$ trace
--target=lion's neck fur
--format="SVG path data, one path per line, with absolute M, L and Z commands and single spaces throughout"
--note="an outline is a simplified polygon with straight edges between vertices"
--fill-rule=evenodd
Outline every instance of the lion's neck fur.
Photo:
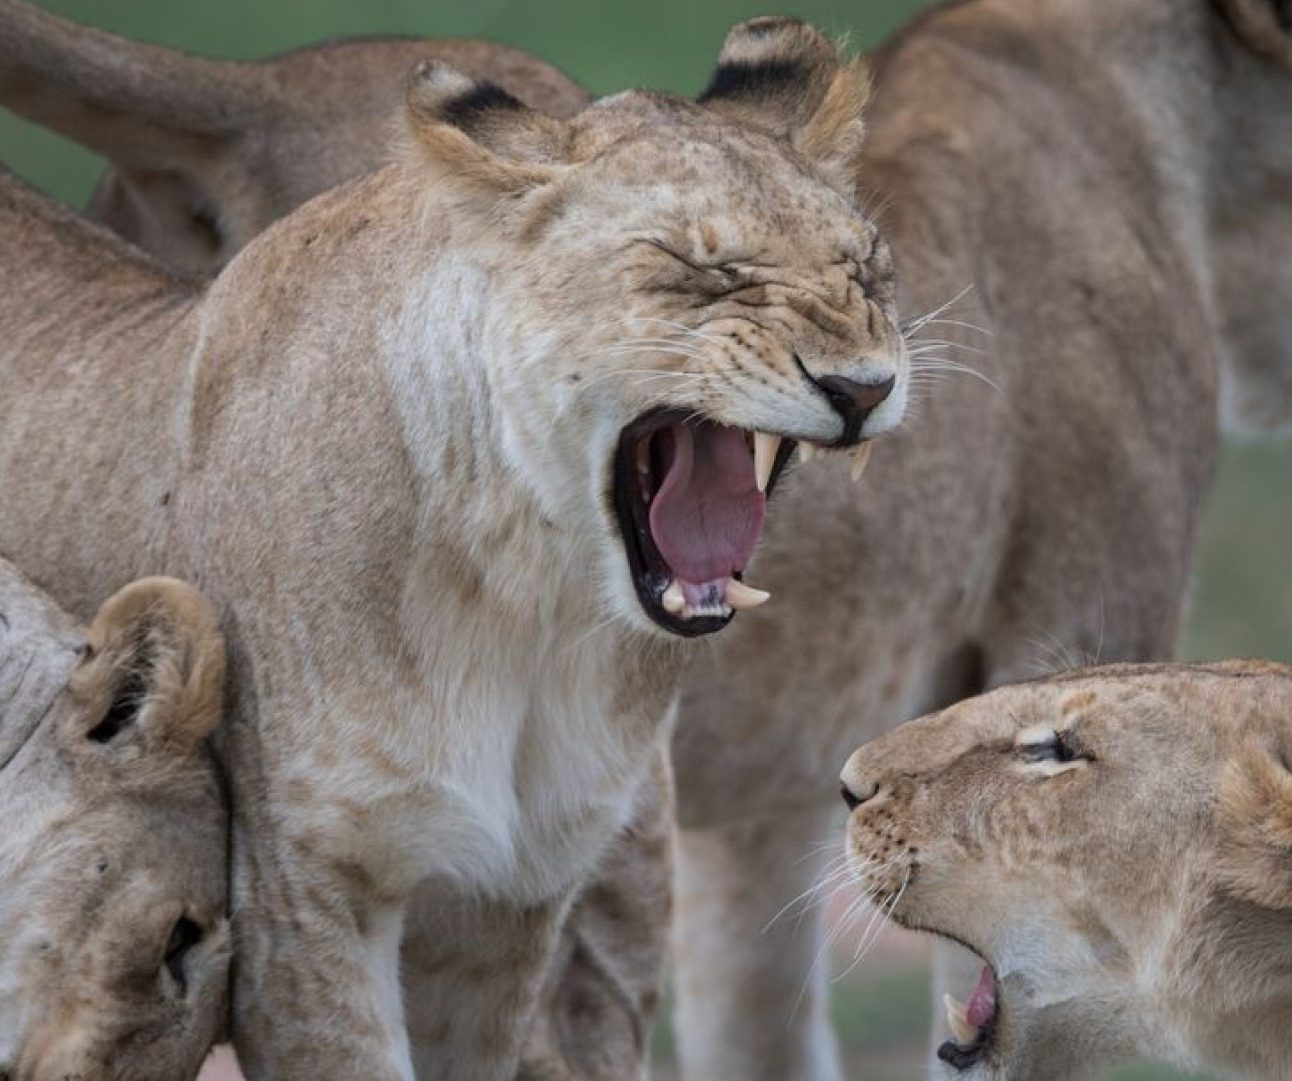
M 542 458 L 543 446 L 517 447 L 518 433 L 504 424 L 477 354 L 506 355 L 509 327 L 495 325 L 488 275 L 452 256 L 436 267 L 437 288 L 412 288 L 399 316 L 385 328 L 382 338 L 408 457 L 427 498 L 420 507 L 423 555 L 404 587 L 399 610 L 404 636 L 418 659 L 439 710 L 461 723 L 438 731 L 430 755 L 458 798 L 458 811 L 433 842 L 440 871 L 480 884 L 520 877 L 530 901 L 558 893 L 572 866 L 601 848 L 588 837 L 624 820 L 647 758 L 641 753 L 657 735 L 680 670 L 681 653 L 675 644 L 655 642 L 607 617 L 598 548 L 590 531 L 568 528 L 517 476 L 520 455 Z
M 1165 1030 L 1159 1053 L 1186 1068 L 1219 1072 L 1223 1075 L 1248 1078 L 1283 1078 L 1292 1059 L 1292 1036 L 1288 1023 L 1292 1010 L 1292 914 L 1245 903 L 1234 896 L 1203 890 L 1203 896 L 1181 921 L 1182 929 L 1165 964 L 1164 1001 L 1158 1003 Z

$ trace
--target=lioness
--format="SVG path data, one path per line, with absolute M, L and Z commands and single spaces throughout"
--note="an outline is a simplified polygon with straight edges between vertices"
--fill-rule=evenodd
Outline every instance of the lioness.
M 205 740 L 219 720 L 225 657 L 214 614 L 197 592 L 175 580 L 151 579 L 132 583 L 106 601 L 86 631 L 11 567 L 0 560 L 0 818 L 5 824 L 0 834 L 0 1077 L 8 1081 L 178 1081 L 195 1076 L 224 1019 L 230 947 L 226 916 L 227 822 L 223 789 Z
M 937 1077 L 1023 1081 L 1092 1077 L 1132 1054 L 1152 1056 L 1188 1068 L 1256 1079 L 1292 1077 L 1292 771 L 1292 668 L 1262 661 L 1206 665 L 1110 666 L 1002 689 L 903 726 L 854 752 L 843 772 L 850 864 L 872 895 L 898 923 L 967 945 L 986 963 L 966 1004 L 949 997 L 946 1006 L 953 1037 L 939 1049 Z
M 251 1076 L 411 1078 L 414 1053 L 405 1038 L 397 959 L 406 910 L 432 928 L 416 1061 L 425 1076 L 501 1078 L 513 1071 L 535 987 L 569 898 L 622 822 L 661 738 L 688 638 L 715 631 L 766 597 L 740 580 L 762 527 L 765 493 L 797 440 L 856 449 L 900 420 L 908 386 L 886 247 L 851 202 L 865 78 L 816 32 L 793 20 L 757 20 L 732 31 L 703 104 L 651 93 L 620 94 L 562 123 L 435 63 L 420 69 L 410 91 L 408 151 L 390 167 L 319 198 L 253 241 L 208 290 L 180 279 L 11 181 L 3 188 L 0 225 L 14 236 L 7 279 L 25 284 L 1 300 L 0 545 L 80 607 L 143 563 L 199 580 L 225 612 L 237 693 L 225 741 L 234 782 L 236 915 L 240 934 L 232 1019 Z
M 374 169 L 388 161 L 407 74 L 417 60 L 442 59 L 469 76 L 487 79 L 527 104 L 553 116 L 568 117 L 588 102 L 588 94 L 549 64 L 513 48 L 488 42 L 384 38 L 330 42 L 252 63 L 206 59 L 126 39 L 71 22 L 19 0 L 0 0 L 0 104 L 105 155 L 114 165 L 98 184 L 89 209 L 91 215 L 178 268 L 207 273 L 221 266 L 266 225 L 328 188 Z

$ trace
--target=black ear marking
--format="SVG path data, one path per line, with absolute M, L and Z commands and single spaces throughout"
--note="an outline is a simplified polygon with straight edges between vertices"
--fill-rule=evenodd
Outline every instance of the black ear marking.
M 757 17 L 749 20 L 744 25 L 744 32 L 747 37 L 754 39 L 770 36 L 785 29 L 805 26 L 805 20 L 795 16 L 789 15 Z
M 807 89 L 811 79 L 811 72 L 800 62 L 793 60 L 764 60 L 760 61 L 725 61 L 715 69 L 708 85 L 696 100 L 703 105 L 717 99 L 747 96 L 771 97 L 776 95 L 801 93 Z
M 512 111 L 523 110 L 527 108 L 519 100 L 502 88 L 493 83 L 485 81 L 474 86 L 463 94 L 445 101 L 440 111 L 444 121 L 466 131 L 488 114 L 499 110 Z

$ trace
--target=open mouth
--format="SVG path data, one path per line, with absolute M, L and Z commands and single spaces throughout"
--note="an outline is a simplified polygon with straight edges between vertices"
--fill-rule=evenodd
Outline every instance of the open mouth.
M 648 413 L 622 430 L 613 466 L 613 502 L 639 602 L 655 622 L 677 635 L 696 636 L 722 629 L 737 611 L 762 605 L 769 595 L 746 585 L 741 578 L 762 533 L 767 497 L 796 444 L 793 440 L 729 427 L 672 409 Z
M 998 993 L 996 977 L 990 965 L 984 964 L 978 981 L 966 1002 L 962 1003 L 950 994 L 945 994 L 943 1002 L 952 1036 L 937 1049 L 937 1057 L 959 1071 L 967 1070 L 985 1060 L 994 1045 L 998 1024 Z

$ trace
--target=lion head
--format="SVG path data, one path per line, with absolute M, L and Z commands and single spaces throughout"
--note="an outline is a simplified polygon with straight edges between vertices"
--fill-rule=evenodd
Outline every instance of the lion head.
M 629 92 L 597 102 L 567 122 L 538 114 L 500 90 L 430 62 L 419 69 L 409 93 L 414 133 L 406 173 L 427 193 L 429 213 L 471 265 L 458 294 L 486 293 L 492 310 L 506 312 L 506 328 L 478 328 L 472 341 L 497 335 L 489 378 L 501 414 L 497 444 L 549 519 L 603 539 L 601 565 L 588 567 L 616 611 L 639 625 L 687 636 L 718 630 L 737 611 L 767 598 L 740 581 L 762 529 L 766 494 L 797 442 L 850 450 L 864 464 L 866 441 L 899 423 L 907 395 L 906 351 L 895 314 L 892 264 L 886 244 L 857 208 L 852 187 L 867 85 L 863 71 L 813 29 L 793 19 L 762 19 L 739 25 L 729 36 L 709 87 L 697 102 L 652 92 Z
M 195 1076 L 223 1022 L 230 948 L 226 917 L 226 807 L 221 782 L 205 742 L 218 718 L 224 667 L 223 647 L 211 609 L 193 589 L 170 579 L 147 579 L 128 586 L 105 603 L 87 632 L 79 629 L 6 566 L 0 563 L 0 819 L 0 1048 L 0 1076 L 7 1081 L 174 1081 Z
M 1098 1072 L 1119 1058 L 1141 1055 L 1253 1077 L 1283 1076 L 1292 1053 L 1286 1022 L 1292 991 L 1292 669 L 1264 662 L 1231 662 L 1217 665 L 1123 666 L 1087 670 L 999 690 L 904 726 L 856 751 L 843 771 L 850 861 L 860 879 L 899 924 L 952 939 L 978 954 L 986 964 L 967 1001 L 946 1002 L 952 1037 L 937 1053 L 945 1076 L 979 1080 L 1076 1077 Z

